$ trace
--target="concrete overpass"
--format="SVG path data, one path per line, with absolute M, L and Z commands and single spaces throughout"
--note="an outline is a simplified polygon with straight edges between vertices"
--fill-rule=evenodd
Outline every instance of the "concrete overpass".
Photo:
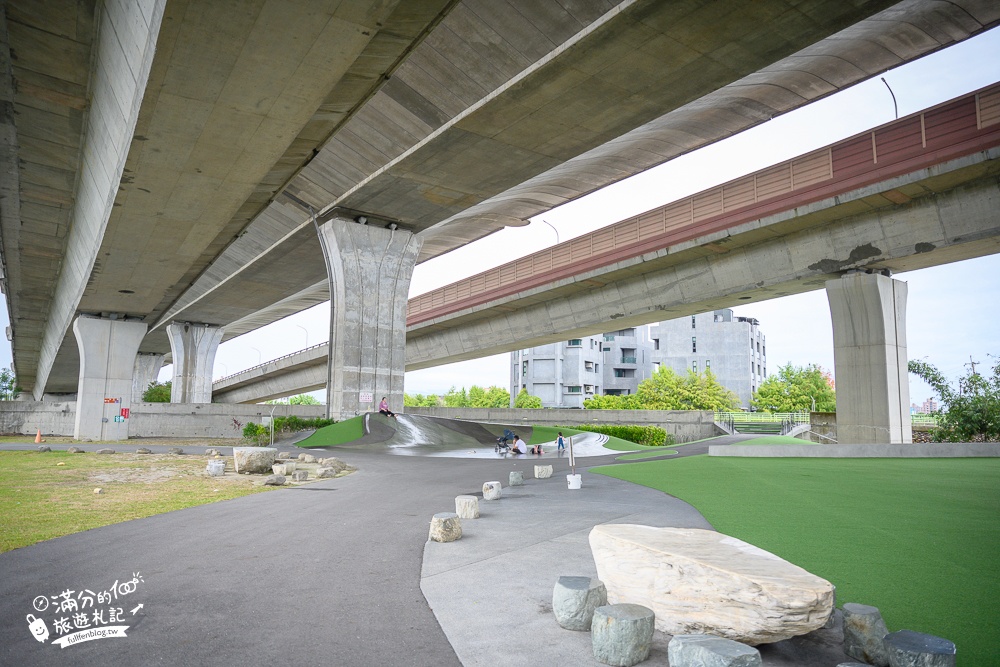
M 325 299 L 334 287 L 334 340 L 354 339 L 343 316 L 360 311 L 352 300 L 367 289 L 395 296 L 361 325 L 365 346 L 337 345 L 334 386 L 351 396 L 366 381 L 399 401 L 402 383 L 402 320 L 411 265 L 542 211 L 993 26 L 1000 18 L 996 3 L 972 0 L 800 4 L 781 0 L 746 3 L 729 0 L 680 5 L 649 0 L 558 2 L 514 1 L 344 2 L 255 0 L 232 9 L 177 0 L 95 3 L 57 0 L 29 11 L 13 1 L 3 4 L 2 88 L 8 111 L 1 126 L 4 196 L 0 224 L 14 363 L 21 383 L 37 400 L 47 393 L 78 392 L 81 402 L 130 394 L 133 376 L 153 372 L 168 352 L 174 356 L 176 400 L 205 400 L 216 344 Z M 360 254 L 391 242 L 392 281 L 382 284 L 353 283 Z M 362 359 L 366 350 L 390 350 L 389 360 Z M 360 231 L 351 221 L 375 223 Z M 132 369 L 131 349 L 141 353 Z
M 636 325 L 824 287 L 848 271 L 887 273 L 910 270 L 1000 252 L 1000 186 L 1000 85 L 995 85 L 815 151 L 411 299 L 408 307 L 407 370 L 412 370 L 601 332 L 612 321 L 616 327 Z M 260 375 L 261 367 L 218 381 L 215 387 L 218 400 L 251 402 L 316 388 L 295 384 L 305 377 L 321 377 L 327 358 L 315 352 L 285 357 L 282 366 Z

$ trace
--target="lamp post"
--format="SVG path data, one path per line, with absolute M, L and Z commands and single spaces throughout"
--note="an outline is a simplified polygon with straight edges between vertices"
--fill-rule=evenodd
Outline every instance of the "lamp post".
M 295 324 L 298 328 L 302 329 L 305 334 L 305 348 L 309 348 L 308 335 L 308 330 L 304 327 L 301 325 Z
M 259 366 L 262 362 L 262 354 L 260 350 L 255 347 L 250 346 L 252 347 L 249 348 L 257 352 L 258 356 L 258 364 Z
M 560 239 L 558 230 L 550 223 L 549 223 L 543 219 L 538 218 L 540 221 L 545 224 L 551 228 L 552 228 L 556 235 L 556 243 L 558 244 L 560 243 Z

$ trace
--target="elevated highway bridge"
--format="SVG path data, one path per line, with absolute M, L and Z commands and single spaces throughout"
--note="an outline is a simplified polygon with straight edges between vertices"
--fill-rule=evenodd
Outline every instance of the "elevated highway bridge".
M 332 297 L 331 410 L 350 414 L 365 386 L 401 402 L 406 295 L 411 266 L 616 181 L 988 29 L 1000 22 L 1000 7 L 986 0 L 818 2 L 720 0 L 680 4 L 645 0 L 560 2 L 463 0 L 377 1 L 255 0 L 237 6 L 170 0 L 127 2 L 59 0 L 39 5 L 7 1 L 0 16 L 0 87 L 7 110 L 0 120 L 0 237 L 14 364 L 21 385 L 36 401 L 49 394 L 78 394 L 78 434 L 103 438 L 107 397 L 123 398 L 171 356 L 176 402 L 210 400 L 212 356 L 219 343 Z

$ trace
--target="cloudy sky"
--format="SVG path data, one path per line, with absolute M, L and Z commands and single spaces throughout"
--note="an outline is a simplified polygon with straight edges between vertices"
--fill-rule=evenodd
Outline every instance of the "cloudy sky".
M 411 297 L 557 243 L 602 227 L 893 120 L 895 113 L 891 91 L 878 77 L 794 112 L 780 116 L 758 127 L 675 160 L 533 219 L 531 225 L 503 230 L 483 240 L 417 266 L 412 280 Z M 907 338 L 909 357 L 929 360 L 952 379 L 962 373 L 970 359 L 984 364 L 1000 352 L 1000 254 L 894 276 L 908 282 Z M 903 116 L 1000 81 L 1000 28 L 982 35 L 884 74 Z M 798 366 L 814 363 L 833 369 L 832 328 L 824 290 L 734 308 L 737 313 L 757 318 L 768 341 L 770 370 L 788 361 Z M 219 346 L 214 372 L 216 379 L 328 339 L 329 306 L 325 303 Z M 509 386 L 509 354 L 406 373 L 407 393 L 443 393 L 453 386 Z M 919 403 L 933 394 L 929 387 L 911 377 L 911 401 Z M 11 359 L 9 342 L 0 339 L 0 365 L 7 366 Z M 161 371 L 160 380 L 170 379 L 173 370 L 168 366 Z M 6 326 L 6 305 L 0 310 L 1 326 Z

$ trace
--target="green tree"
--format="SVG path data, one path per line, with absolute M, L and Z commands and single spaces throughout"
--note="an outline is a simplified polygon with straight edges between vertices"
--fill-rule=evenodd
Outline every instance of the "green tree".
M 990 375 L 984 375 L 975 370 L 976 363 L 969 363 L 970 369 L 965 376 L 959 379 L 957 392 L 935 366 L 923 361 L 914 360 L 908 361 L 908 370 L 919 377 L 932 387 L 939 397 L 943 408 L 939 413 L 938 427 L 932 433 L 932 439 L 949 442 L 992 441 L 1000 439 L 1000 358 L 996 358 Z
M 469 397 L 470 407 L 481 408 L 500 408 L 509 407 L 510 403 L 510 395 L 508 391 L 502 388 L 494 386 L 484 389 L 475 385 L 469 389 Z
M 416 394 L 412 395 L 404 393 L 404 407 L 439 407 L 439 401 L 437 396 L 432 394 L 425 395 L 421 394 Z
M 542 409 L 542 401 L 540 397 L 529 394 L 525 388 L 522 388 L 515 397 L 514 407 L 521 409 Z
M 22 390 L 17 384 L 17 378 L 12 366 L 9 368 L 0 369 L 0 400 L 12 400 L 16 399 Z
M 712 372 L 707 369 L 704 374 L 697 374 L 689 370 L 685 376 L 680 376 L 670 368 L 662 366 L 650 378 L 640 383 L 635 394 L 623 396 L 598 396 L 584 400 L 584 407 L 590 409 L 634 409 L 657 410 L 731 410 L 739 407 L 739 398 L 719 383 Z
M 308 394 L 301 394 L 299 395 L 293 396 L 288 399 L 288 403 L 291 405 L 321 405 L 320 401 L 314 397 Z
M 779 368 L 777 374 L 769 376 L 759 387 L 750 404 L 759 411 L 783 413 L 805 411 L 836 412 L 836 398 L 832 378 L 820 366 L 813 364 L 802 367 L 793 366 L 790 362 Z
M 468 395 L 464 387 L 459 391 L 456 390 L 453 385 L 446 394 L 441 398 L 446 407 L 470 407 Z
M 157 381 L 152 381 L 142 395 L 142 401 L 147 402 L 154 402 L 169 403 L 171 399 L 171 380 L 161 384 Z

